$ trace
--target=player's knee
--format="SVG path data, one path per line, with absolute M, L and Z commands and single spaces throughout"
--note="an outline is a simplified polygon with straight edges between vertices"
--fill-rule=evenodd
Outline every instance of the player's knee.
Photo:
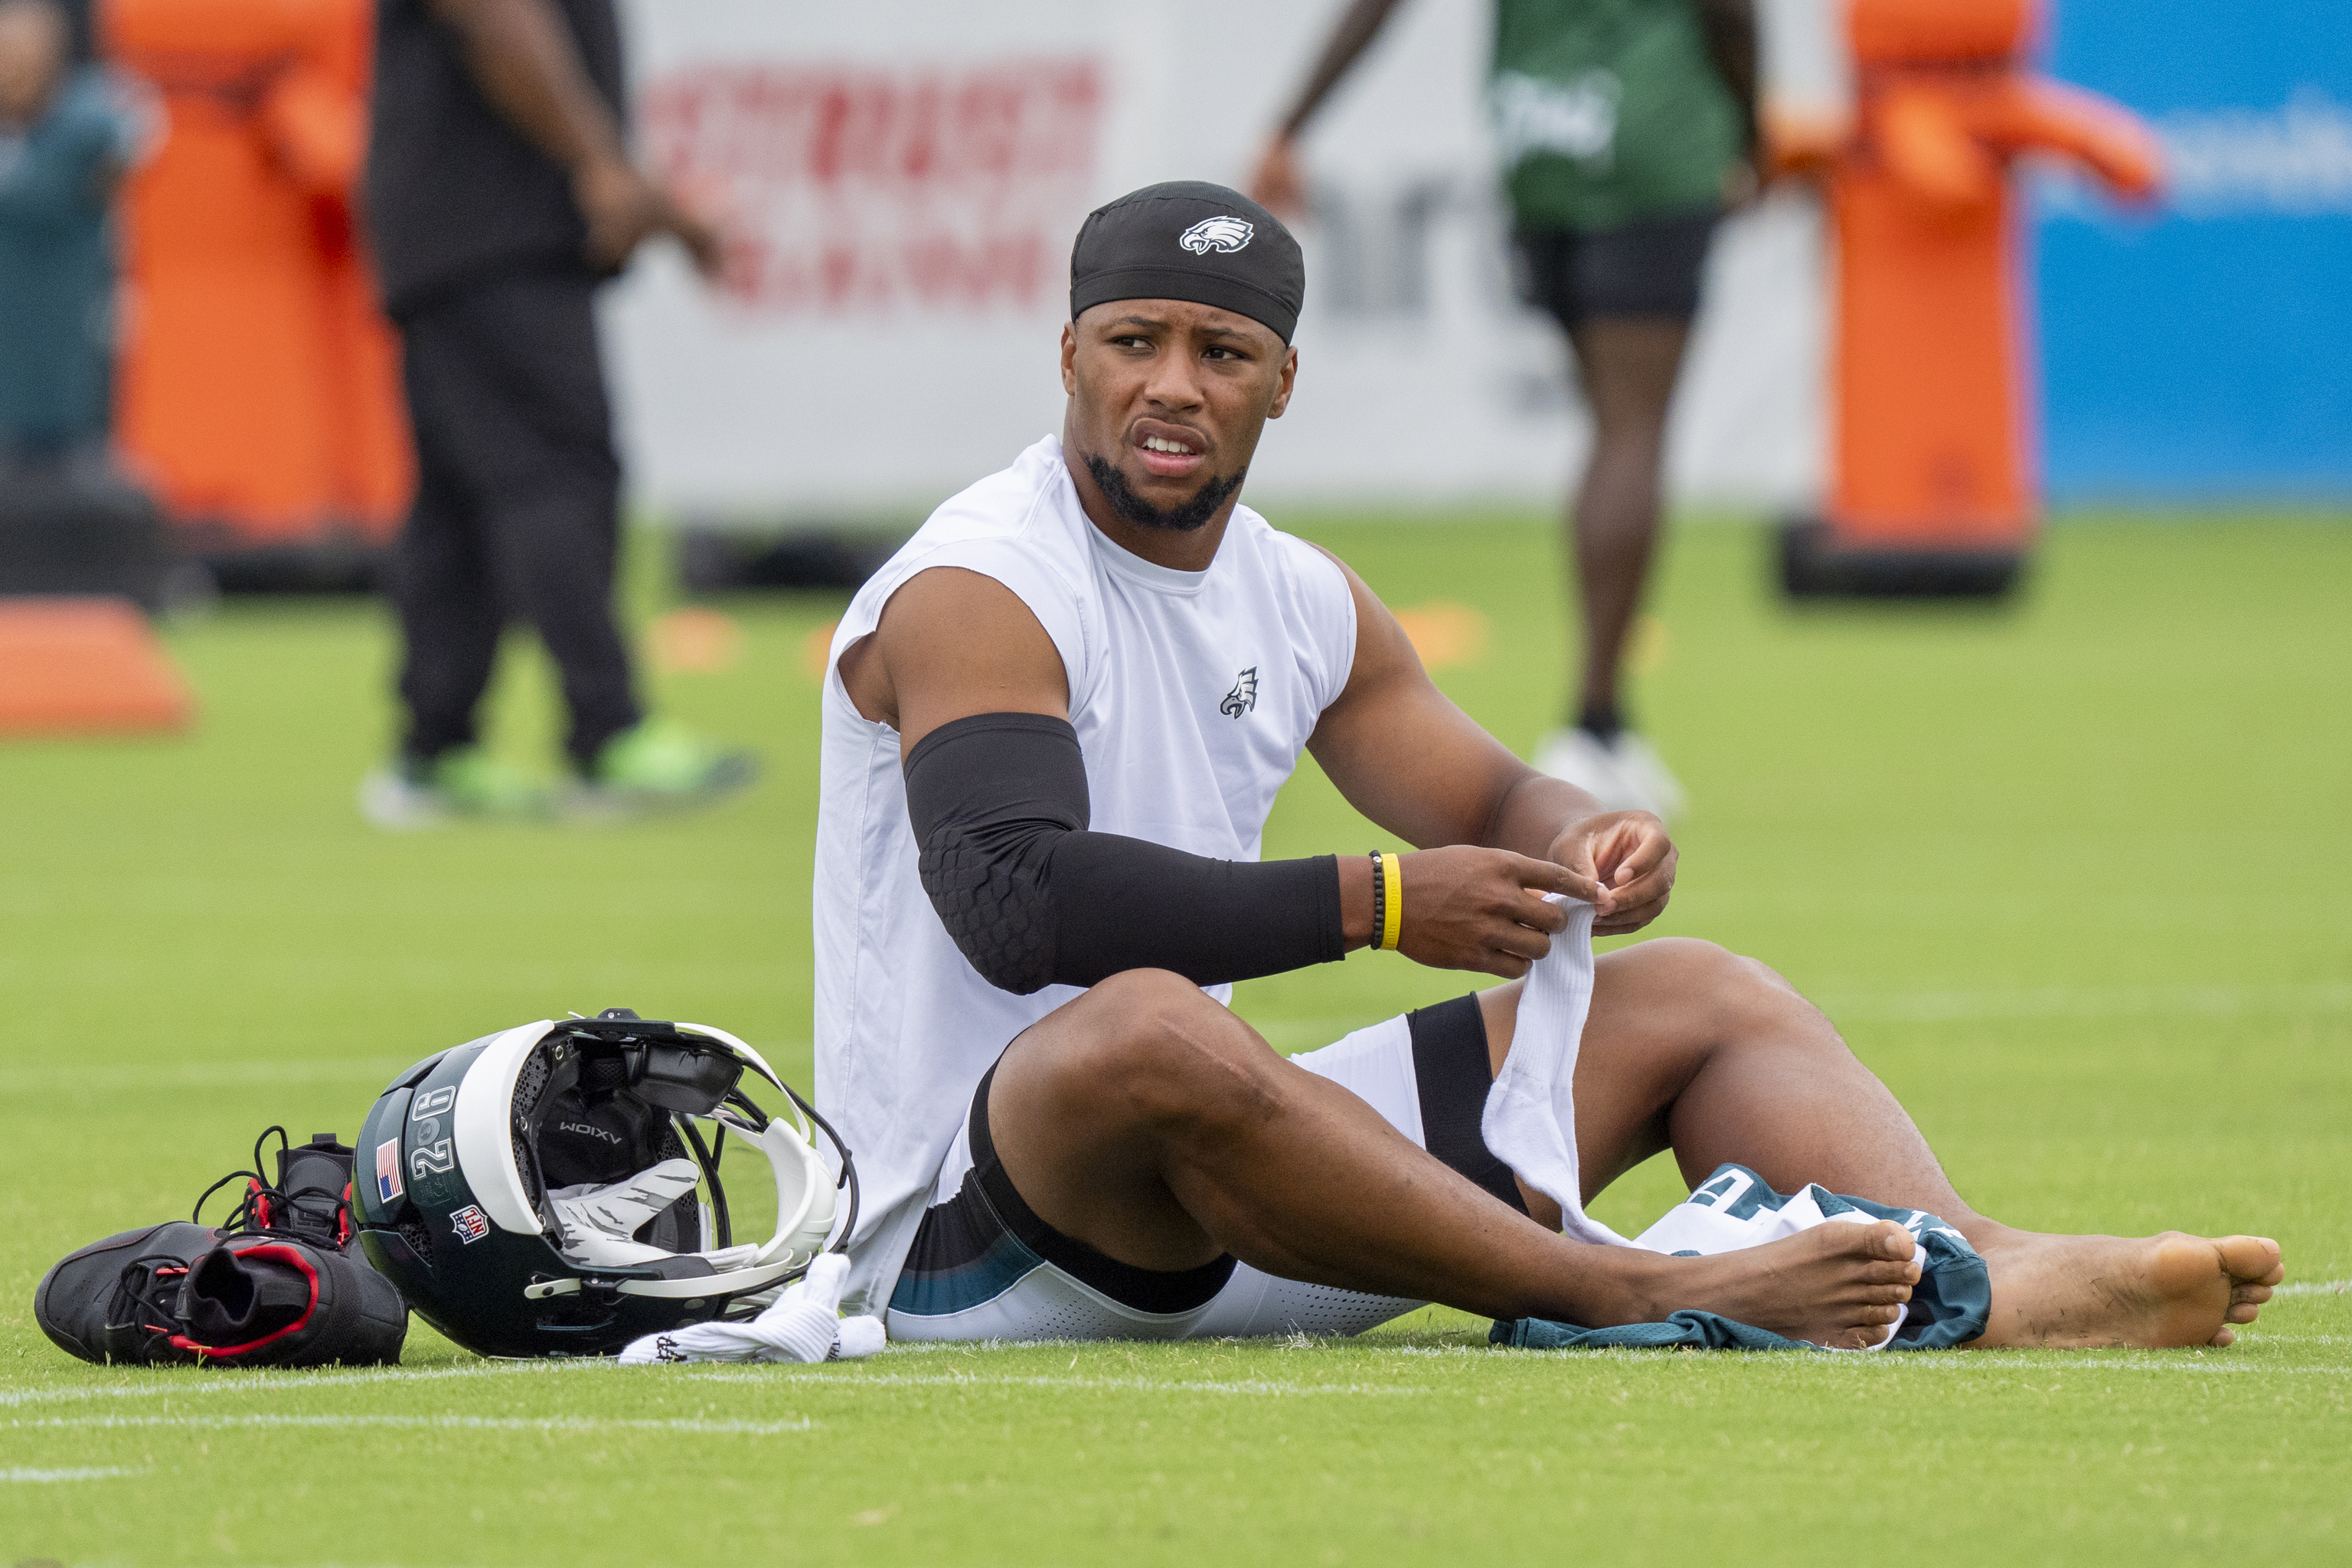
M 1185 1019 L 1203 1008 L 1220 1012 L 1224 1011 L 1194 983 L 1167 969 L 1139 968 L 1113 974 L 1089 988 L 1086 997 L 1089 1005 L 1101 1008 L 1112 1018 L 1129 1027 L 1147 1030 L 1161 1026 L 1163 1021 Z
M 1672 938 L 1677 985 L 1686 995 L 1704 998 L 1712 1034 L 1729 1042 L 1780 1037 L 1791 1024 L 1819 1020 L 1820 1015 L 1788 981 L 1769 965 L 1704 940 Z
M 1192 983 L 1168 971 L 1137 970 L 1111 977 L 1089 990 L 1089 999 L 1101 1005 L 1108 1023 L 1077 1067 L 1089 1079 L 1096 1098 L 1118 1103 L 1139 1121 L 1161 1124 L 1220 1121 L 1255 1114 L 1268 1094 L 1265 1079 L 1276 1059 L 1240 1021 Z

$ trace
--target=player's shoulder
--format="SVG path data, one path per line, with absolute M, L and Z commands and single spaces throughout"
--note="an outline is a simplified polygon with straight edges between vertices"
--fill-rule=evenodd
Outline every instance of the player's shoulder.
M 1352 577 L 1331 552 L 1307 541 L 1275 528 L 1253 510 L 1236 507 L 1232 525 L 1241 528 L 1263 564 L 1260 569 L 1274 580 L 1282 617 L 1291 629 L 1298 654 L 1315 678 L 1318 709 L 1328 707 L 1341 694 L 1353 664 L 1359 616 Z
M 1063 657 L 1075 691 L 1093 668 L 1099 619 L 1083 568 L 1084 540 L 1073 538 L 1067 515 L 1076 506 L 1057 440 L 1050 436 L 1022 453 L 1013 465 L 968 487 L 941 504 L 908 541 L 857 591 L 835 636 L 837 649 L 877 628 L 889 601 L 913 579 L 938 567 L 972 573 L 1010 590 L 1043 626 Z
M 1296 590 L 1316 599 L 1337 595 L 1342 602 L 1352 598 L 1349 572 L 1335 553 L 1321 546 L 1275 527 L 1263 515 L 1245 506 L 1236 506 L 1229 528 L 1229 535 L 1237 531 L 1269 568 L 1281 574 Z
M 1023 451 L 1011 465 L 975 482 L 941 503 L 929 516 L 908 545 L 937 545 L 980 538 L 1010 538 L 1051 544 L 1037 535 L 1052 532 L 1063 509 L 1055 504 L 1059 491 L 1069 485 L 1057 438 L 1048 436 Z
M 1009 467 L 978 480 L 941 503 L 861 590 L 858 598 L 873 602 L 887 597 L 909 578 L 934 566 L 960 566 L 1002 576 L 998 564 L 1074 591 L 1080 587 L 1069 566 L 1074 553 L 1058 491 L 1069 485 L 1056 440 L 1049 436 L 1024 451 Z

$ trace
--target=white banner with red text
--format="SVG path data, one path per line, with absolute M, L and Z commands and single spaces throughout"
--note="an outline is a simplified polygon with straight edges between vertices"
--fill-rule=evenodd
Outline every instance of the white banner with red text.
M 1153 180 L 1196 177 L 1239 184 L 1332 21 L 1339 1 L 1279 8 L 1225 0 L 1004 0 L 984 7 L 928 0 L 628 0 L 637 140 L 647 161 L 728 217 L 734 242 L 725 280 L 707 287 L 669 247 L 652 250 L 609 296 L 610 348 L 635 494 L 657 516 L 804 521 L 918 516 L 1061 422 L 1057 355 L 1072 237 L 1091 206 Z M 1253 502 L 1395 505 L 1559 498 L 1590 437 L 1558 329 L 1515 298 L 1484 106 L 1487 7 L 1421 2 L 1401 11 L 1307 135 L 1314 214 L 1297 226 L 1309 263 L 1293 410 L 1265 432 L 1247 492 Z M 1818 216 L 1802 197 L 1776 197 L 1727 222 L 1710 263 L 1708 295 L 1671 426 L 1669 480 L 1683 499 L 1787 506 L 1810 497 L 1820 469 L 1821 263 Z

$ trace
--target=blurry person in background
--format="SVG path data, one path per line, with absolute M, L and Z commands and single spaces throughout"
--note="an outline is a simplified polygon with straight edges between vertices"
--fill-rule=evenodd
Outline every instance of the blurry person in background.
M 35 468 L 103 474 L 107 468 L 114 268 L 110 217 L 111 197 L 129 160 L 134 127 L 109 80 L 97 67 L 71 65 L 68 17 L 55 0 L 0 0 L 0 477 Z
M 404 341 L 405 385 L 418 452 L 418 493 L 399 549 L 396 595 L 406 652 L 399 683 L 409 722 L 398 759 L 362 784 L 362 810 L 380 826 L 425 826 L 455 816 L 529 816 L 561 803 L 593 812 L 700 803 L 739 788 L 753 775 L 755 760 L 644 715 L 613 605 L 621 484 L 593 310 L 594 294 L 649 237 L 674 236 L 707 277 L 719 266 L 719 235 L 635 166 L 626 142 L 622 42 L 613 0 L 380 0 L 366 211 L 383 301 Z M 577 783 L 559 798 L 478 744 L 475 717 L 509 619 L 530 622 L 559 669 L 571 721 L 567 748 Z
M 1515 226 L 1515 258 L 1522 292 L 1565 330 L 1594 424 L 1593 446 L 1567 512 L 1583 626 L 1582 670 L 1566 721 L 1539 744 L 1535 766 L 1585 789 L 1610 809 L 1646 809 L 1669 817 L 1685 804 L 1681 785 L 1627 720 L 1620 669 L 1659 533 L 1664 431 L 1717 216 L 1753 188 L 1755 38 L 1751 0 L 1497 0 L 1489 102 Z M 1258 163 L 1251 194 L 1278 214 L 1307 206 L 1298 142 L 1310 121 L 1396 8 L 1398 0 L 1353 0 Z

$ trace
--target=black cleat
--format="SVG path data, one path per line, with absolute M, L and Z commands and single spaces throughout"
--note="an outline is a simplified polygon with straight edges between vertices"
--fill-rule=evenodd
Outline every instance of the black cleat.
M 94 1363 L 142 1363 L 150 1359 L 148 1349 L 166 1325 L 145 1303 L 159 1289 L 186 1274 L 197 1258 L 212 1249 L 220 1235 L 212 1228 L 186 1222 L 165 1222 L 119 1234 L 79 1249 L 53 1267 L 36 1288 L 35 1319 L 54 1343 L 79 1358 Z
M 76 1251 L 48 1271 L 36 1290 L 35 1318 L 54 1343 L 79 1358 L 97 1363 L 308 1365 L 396 1362 L 405 1332 L 406 1309 L 396 1289 L 348 1245 L 354 1233 L 348 1202 L 353 1152 L 325 1133 L 297 1148 L 273 1127 L 255 1145 L 255 1170 L 233 1173 L 205 1193 L 192 1219 L 127 1231 Z M 244 1197 L 218 1228 L 200 1223 L 205 1200 L 243 1177 Z M 263 1147 L 272 1131 L 281 1140 L 274 1186 L 258 1174 Z

